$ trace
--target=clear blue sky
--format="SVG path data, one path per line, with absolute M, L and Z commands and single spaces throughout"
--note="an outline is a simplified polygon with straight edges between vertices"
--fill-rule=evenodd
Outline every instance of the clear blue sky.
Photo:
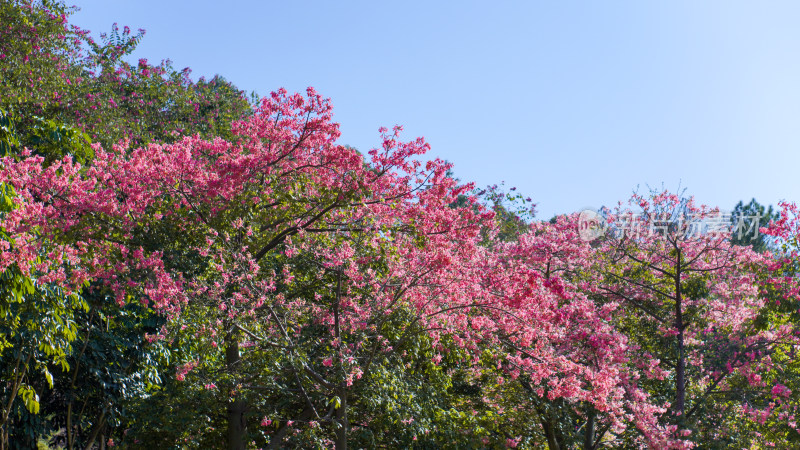
M 423 136 L 432 144 L 432 155 L 453 161 L 457 177 L 483 185 L 504 181 L 535 200 L 541 218 L 627 199 L 637 185 L 684 187 L 701 202 L 730 209 L 738 200 L 755 197 L 763 203 L 800 199 L 800 1 L 570 1 L 484 2 L 220 1 L 77 0 L 81 9 L 71 21 L 97 35 L 115 23 L 148 30 L 133 59 L 145 57 L 154 63 L 168 57 L 178 69 L 189 66 L 194 78 L 219 73 L 243 89 L 264 95 L 280 87 L 300 92 L 310 85 L 332 100 L 344 143 L 366 151 L 379 143 L 378 127 L 403 124 L 406 138 Z

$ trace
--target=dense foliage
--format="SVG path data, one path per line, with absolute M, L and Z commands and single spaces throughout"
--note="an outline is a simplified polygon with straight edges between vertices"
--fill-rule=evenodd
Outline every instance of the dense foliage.
M 0 3 L 0 187 L 0 448 L 278 448 L 602 448 L 787 448 L 800 442 L 796 418 L 799 399 L 798 208 L 787 201 L 778 214 L 754 202 L 737 205 L 731 216 L 666 191 L 634 195 L 628 204 L 596 215 L 601 232 L 587 238 L 585 217 L 574 213 L 539 222 L 524 214 L 525 199 L 494 187 L 481 191 L 452 177 L 450 163 L 423 159 L 429 145 L 422 139 L 401 141 L 399 128 L 381 130 L 379 145 L 365 154 L 341 144 L 329 101 L 310 88 L 302 95 L 281 90 L 251 102 L 222 77 L 196 82 L 167 63 L 131 65 L 125 60 L 145 33 L 116 28 L 99 43 L 66 21 L 72 10 L 55 1 Z

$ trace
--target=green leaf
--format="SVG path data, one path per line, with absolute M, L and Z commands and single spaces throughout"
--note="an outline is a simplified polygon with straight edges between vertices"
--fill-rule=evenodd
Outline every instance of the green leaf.
M 32 414 L 38 414 L 40 409 L 39 398 L 38 394 L 29 386 L 21 386 L 20 389 L 20 395 L 23 399 L 26 409 Z
M 43 370 L 44 374 L 49 386 L 52 389 L 54 387 L 54 383 L 53 376 L 46 367 Z

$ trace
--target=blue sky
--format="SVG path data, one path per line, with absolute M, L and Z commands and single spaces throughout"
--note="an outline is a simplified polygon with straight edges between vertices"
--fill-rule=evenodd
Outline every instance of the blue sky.
M 423 135 L 432 145 L 432 155 L 454 162 L 457 177 L 483 185 L 504 181 L 535 200 L 540 218 L 626 200 L 637 186 L 684 188 L 700 202 L 730 208 L 740 199 L 774 203 L 781 199 L 800 200 L 800 53 L 800 2 L 781 1 L 759 2 L 729 1 L 479 2 L 219 1 L 76 0 L 82 9 L 71 21 L 97 35 L 115 23 L 148 30 L 133 59 L 145 57 L 153 63 L 169 57 L 176 68 L 191 67 L 193 77 L 222 75 L 241 88 L 264 95 L 281 87 L 300 92 L 310 85 L 333 101 L 336 122 L 341 123 L 342 142 L 365 151 L 379 144 L 378 127 L 402 124 L 408 139 Z

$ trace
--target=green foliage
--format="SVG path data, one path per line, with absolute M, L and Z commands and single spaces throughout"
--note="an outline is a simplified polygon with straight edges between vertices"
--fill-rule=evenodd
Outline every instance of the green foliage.
M 771 204 L 766 207 L 757 202 L 754 198 L 748 204 L 744 204 L 742 201 L 738 202 L 731 214 L 731 220 L 732 230 L 731 243 L 738 245 L 750 246 L 757 252 L 762 253 L 768 250 L 774 250 L 769 237 L 759 232 L 757 228 L 768 226 L 770 222 L 779 219 L 779 212 L 774 210 Z
M 27 442 L 32 442 L 31 433 L 41 432 L 42 421 L 27 416 L 39 414 L 41 407 L 40 397 L 44 391 L 55 386 L 52 367 L 69 370 L 68 356 L 72 349 L 71 344 L 76 339 L 79 323 L 75 318 L 76 313 L 86 309 L 87 305 L 82 297 L 73 293 L 65 293 L 60 288 L 39 284 L 34 277 L 26 276 L 14 265 L 0 273 L 0 376 L 9 383 L 3 383 L 0 393 L 3 407 L 0 422 L 3 441 L 10 436 L 26 436 Z M 41 121 L 35 135 L 41 142 L 41 147 L 49 156 L 60 157 L 64 151 L 80 155 L 87 148 L 79 133 L 59 127 L 51 121 Z M 0 109 L 0 148 L 6 154 L 13 154 L 18 148 L 20 141 L 16 133 L 15 122 L 10 114 Z M 14 191 L 10 186 L 0 183 L 0 214 L 5 214 L 14 208 Z M 10 246 L 16 245 L 1 228 L 0 237 Z
M 93 158 L 91 139 L 108 147 L 124 138 L 135 144 L 172 141 L 184 134 L 230 137 L 230 124 L 250 112 L 250 104 L 239 90 L 220 76 L 195 83 L 188 78 L 189 70 L 175 71 L 167 61 L 155 66 L 142 62 L 134 67 L 123 59 L 140 43 L 143 33 L 131 36 L 128 30 L 121 31 L 115 26 L 100 44 L 65 22 L 74 10 L 59 1 L 40 0 L 0 2 L 0 156 L 14 156 L 26 147 L 49 163 L 68 155 L 85 165 Z M 85 445 L 103 432 L 119 426 L 136 404 L 160 383 L 169 361 L 169 349 L 161 343 L 147 344 L 143 339 L 144 333 L 157 334 L 164 320 L 142 306 L 119 308 L 99 291 L 80 296 L 35 283 L 35 278 L 23 277 L 17 268 L 11 266 L 0 275 L 0 376 L 9 383 L 2 384 L 2 405 L 9 405 L 0 422 L 4 440 L 10 438 L 24 448 L 36 445 L 34 437 L 47 434 L 48 427 L 63 427 L 68 415 L 74 427 L 66 436 L 74 444 Z M 160 249 L 175 256 L 169 259 L 189 274 L 199 262 L 176 243 L 182 231 L 159 223 L 134 231 L 145 247 Z M 9 186 L 0 185 L 3 212 L 12 209 L 14 193 Z M 66 411 L 69 404 L 83 406 L 74 410 Z M 9 239 L 0 229 L 0 239 Z
M 102 42 L 96 42 L 87 33 L 69 26 L 65 19 L 75 11 L 59 1 L 32 2 L 16 0 L 0 3 L 0 56 L 0 107 L 16 117 L 20 145 L 31 148 L 58 146 L 60 140 L 84 139 L 71 134 L 70 130 L 78 130 L 107 147 L 125 139 L 136 145 L 152 142 L 171 142 L 183 135 L 199 133 L 204 136 L 230 138 L 230 123 L 250 113 L 250 104 L 244 93 L 220 76 L 195 82 L 189 78 L 189 69 L 175 70 L 168 60 L 154 66 L 142 60 L 134 66 L 125 60 L 143 38 L 143 31 L 132 36 L 127 26 L 122 32 L 115 24 L 110 35 L 103 35 Z M 254 94 L 249 100 L 256 101 Z
M 65 156 L 69 156 L 83 165 L 92 159 L 94 155 L 91 146 L 91 142 L 86 134 L 75 128 L 37 116 L 29 116 L 29 122 L 25 130 L 28 134 L 22 137 L 19 136 L 16 125 L 18 121 L 12 114 L 0 108 L 0 156 L 14 155 L 20 152 L 23 146 L 22 141 L 34 154 L 43 156 L 48 164 Z

